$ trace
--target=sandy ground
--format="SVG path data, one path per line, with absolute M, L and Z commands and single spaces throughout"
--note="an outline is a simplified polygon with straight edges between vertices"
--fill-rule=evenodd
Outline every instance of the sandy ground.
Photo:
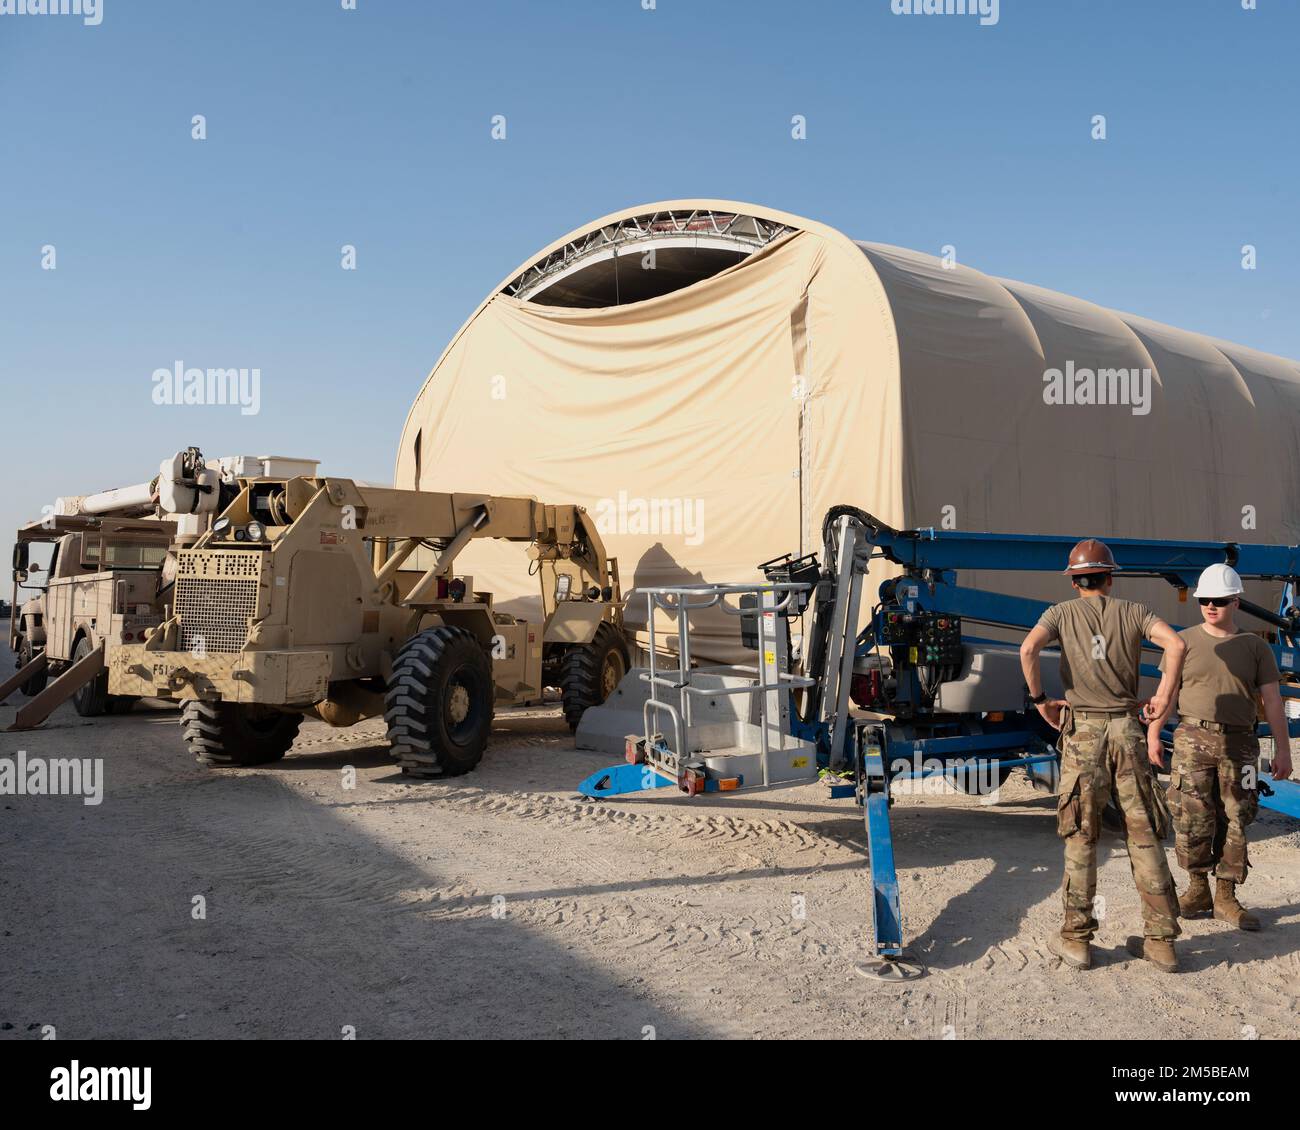
M 892 809 L 907 939 L 929 975 L 905 986 L 868 982 L 852 971 L 870 941 L 864 828 L 852 801 L 830 801 L 820 785 L 711 800 L 661 796 L 595 804 L 576 797 L 574 784 L 610 759 L 576 750 L 556 708 L 504 712 L 480 770 L 450 783 L 409 783 L 393 768 L 378 721 L 341 731 L 308 722 L 292 754 L 270 769 L 213 773 L 191 763 L 171 709 L 140 707 L 130 716 L 85 721 L 65 706 L 38 732 L 0 734 L 0 756 L 104 758 L 105 798 L 96 808 L 75 797 L 0 797 L 0 1038 L 38 1038 L 47 1024 L 62 1038 L 317 1037 L 518 1037 L 950 1037 L 1294 1038 L 1300 1031 L 1300 827 L 1266 812 L 1253 831 L 1254 872 L 1244 894 L 1266 926 L 1250 936 L 1209 920 L 1187 923 L 1180 976 L 1161 975 L 1122 950 L 1140 921 L 1123 845 L 1107 832 L 1098 888 L 1107 905 L 1092 972 L 1070 972 L 1044 951 L 1044 938 L 1058 925 L 1061 850 L 1054 833 L 1054 806 L 1016 775 L 993 806 L 959 795 L 903 797 Z M 192 916 L 201 894 L 207 917 Z

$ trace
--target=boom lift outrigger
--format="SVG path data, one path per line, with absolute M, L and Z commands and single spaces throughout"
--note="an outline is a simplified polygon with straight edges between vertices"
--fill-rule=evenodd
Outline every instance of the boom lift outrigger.
M 1024 768 L 1037 788 L 1054 792 L 1060 773 L 1054 734 L 1028 702 L 1016 645 L 965 634 L 964 625 L 977 624 L 1026 632 L 1036 624 L 1047 603 L 957 584 L 958 569 L 1058 572 L 1078 537 L 897 530 L 855 507 L 830 509 L 823 524 L 823 559 L 784 557 L 762 565 L 767 584 L 684 586 L 650 592 L 647 603 L 677 612 L 679 666 L 673 679 L 655 671 L 632 671 L 607 706 L 588 712 L 578 730 L 579 747 L 608 749 L 618 724 L 641 715 L 644 731 L 625 737 L 625 763 L 592 775 L 578 786 L 587 797 L 607 797 L 676 784 L 686 794 L 810 780 L 822 769 L 832 770 L 832 797 L 852 796 L 863 809 L 870 856 L 875 959 L 858 966 L 862 973 L 897 980 L 919 975 L 921 968 L 904 959 L 900 909 L 889 815 L 891 782 L 941 774 L 966 791 L 992 792 L 1016 768 Z M 1242 611 L 1269 626 L 1286 697 L 1300 697 L 1294 678 L 1300 666 L 1300 609 L 1297 605 L 1300 546 L 1106 538 L 1125 577 L 1161 578 L 1180 590 L 1188 589 L 1207 565 L 1226 562 L 1247 579 L 1281 582 L 1276 612 L 1243 600 Z M 756 668 L 692 668 L 690 661 L 690 609 L 719 605 L 747 620 L 761 660 Z M 697 723 L 699 703 L 737 702 L 741 695 L 753 702 L 747 719 L 733 718 L 733 735 L 758 725 L 762 749 L 716 748 L 716 730 Z M 901 574 L 883 581 L 868 626 L 858 633 L 863 580 L 876 558 L 899 565 Z M 805 640 L 806 671 L 795 676 L 788 661 L 788 620 L 810 601 L 814 609 L 811 630 Z M 1300 784 L 1274 781 L 1262 773 L 1261 804 L 1300 819 Z M 670 742 L 650 724 L 659 715 L 674 721 Z M 1047 671 L 1047 691 L 1059 695 L 1059 675 Z M 802 711 L 795 709 L 794 691 L 805 688 Z M 741 607 L 726 606 L 727 595 L 738 596 Z M 762 773 L 739 771 L 761 762 Z M 871 715 L 851 714 L 850 703 Z

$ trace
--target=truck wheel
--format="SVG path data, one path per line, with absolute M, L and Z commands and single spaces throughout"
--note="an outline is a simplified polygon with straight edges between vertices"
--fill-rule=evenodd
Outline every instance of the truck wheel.
M 71 698 L 75 710 L 81 717 L 95 717 L 104 713 L 108 703 L 108 671 L 106 667 L 93 679 L 78 689 Z M 89 638 L 83 635 L 77 642 L 73 655 L 74 664 L 90 654 L 94 649 Z
M 300 714 L 283 712 L 262 705 L 190 700 L 184 703 L 180 720 L 186 744 L 199 763 L 214 768 L 257 766 L 280 760 L 295 741 L 302 719 Z
M 45 688 L 48 680 L 48 668 L 37 675 L 33 676 L 20 685 L 21 693 L 27 697 L 33 697 Z M 28 638 L 24 638 L 18 653 L 18 668 L 23 667 L 30 663 L 39 653 L 39 649 L 33 649 L 31 642 Z
M 560 678 L 564 716 L 571 730 L 575 730 L 584 712 L 589 708 L 604 703 L 629 669 L 628 653 L 622 635 L 610 624 L 606 622 L 600 624 L 591 643 L 572 647 L 564 656 L 560 668 Z
M 392 754 L 404 772 L 419 776 L 457 776 L 472 770 L 480 761 L 489 736 L 494 712 L 495 687 L 490 660 L 474 635 L 461 628 L 442 626 L 416 633 L 401 646 L 394 659 L 384 713 Z

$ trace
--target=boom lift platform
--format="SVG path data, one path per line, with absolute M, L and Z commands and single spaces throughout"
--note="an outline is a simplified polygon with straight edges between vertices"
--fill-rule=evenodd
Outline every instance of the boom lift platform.
M 605 704 L 588 711 L 577 728 L 578 747 L 624 753 L 624 763 L 593 774 L 578 786 L 585 797 L 604 798 L 675 785 L 688 795 L 810 781 L 824 774 L 833 797 L 852 797 L 864 809 L 873 891 L 874 959 L 857 966 L 863 974 L 889 980 L 911 979 L 923 971 L 904 957 L 899 895 L 889 815 L 892 782 L 941 775 L 964 792 L 993 793 L 1015 768 L 1024 768 L 1037 789 L 1054 793 L 1060 777 L 1056 735 L 1028 701 L 1016 645 L 967 633 L 971 624 L 1028 632 L 1049 605 L 1045 602 L 958 585 L 958 569 L 1059 572 L 1077 537 L 893 529 L 864 511 L 843 505 L 829 511 L 823 524 L 823 567 L 813 555 L 783 557 L 760 566 L 768 583 L 745 585 L 693 585 L 646 590 L 651 668 L 632 670 Z M 1186 591 L 1208 564 L 1228 562 L 1245 578 L 1281 583 L 1276 611 L 1242 600 L 1241 611 L 1267 625 L 1287 698 L 1300 698 L 1299 546 L 1107 538 L 1123 577 L 1159 578 Z M 717 606 L 742 619 L 742 634 L 758 654 L 758 666 L 693 667 L 690 612 Z M 1261 805 L 1300 819 L 1300 784 L 1261 776 Z M 882 583 L 867 627 L 858 632 L 863 581 L 873 560 L 891 561 L 902 571 Z M 675 615 L 677 667 L 670 675 L 656 665 L 655 607 Z M 791 662 L 789 620 L 812 607 L 801 675 Z M 1058 653 L 1044 653 L 1045 690 L 1059 698 Z M 1150 647 L 1142 675 L 1159 675 Z M 671 723 L 666 732 L 654 728 L 662 718 Z

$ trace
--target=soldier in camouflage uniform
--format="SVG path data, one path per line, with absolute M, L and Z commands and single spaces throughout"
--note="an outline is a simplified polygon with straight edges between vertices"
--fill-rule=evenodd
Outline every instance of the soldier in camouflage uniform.
M 1116 564 L 1107 545 L 1090 538 L 1075 546 L 1066 569 L 1079 596 L 1049 608 L 1022 644 L 1021 660 L 1030 696 L 1044 718 L 1061 732 L 1061 781 L 1058 805 L 1058 832 L 1065 846 L 1064 922 L 1059 934 L 1049 939 L 1048 950 L 1076 969 L 1091 967 L 1091 940 L 1099 924 L 1093 912 L 1097 877 L 1096 857 L 1102 813 L 1112 796 L 1122 811 L 1131 869 L 1143 908 L 1144 938 L 1130 938 L 1129 949 L 1168 973 L 1178 969 L 1172 941 L 1179 935 L 1177 898 L 1161 841 L 1167 833 L 1165 812 L 1148 758 L 1146 733 L 1138 717 L 1140 654 L 1143 638 L 1164 648 L 1171 664 L 1148 708 L 1164 712 L 1174 692 L 1185 646 L 1173 629 L 1141 605 L 1109 596 Z M 1065 701 L 1049 701 L 1043 691 L 1038 655 L 1054 638 L 1059 640 Z
M 1243 930 L 1259 930 L 1259 919 L 1240 905 L 1235 887 L 1246 880 L 1249 868 L 1246 829 L 1256 816 L 1259 743 L 1255 733 L 1260 700 L 1275 740 L 1274 776 L 1283 780 L 1291 775 L 1290 741 L 1279 689 L 1280 676 L 1272 651 L 1261 637 L 1238 629 L 1233 618 L 1243 589 L 1239 575 L 1227 565 L 1213 565 L 1202 573 L 1195 595 L 1201 607 L 1203 623 L 1179 633 L 1188 646 L 1176 703 L 1181 722 L 1174 734 L 1169 799 L 1176 830 L 1176 851 L 1179 865 L 1189 872 L 1190 885 L 1180 900 L 1181 916 L 1191 918 L 1209 914 Z M 1151 749 L 1158 747 L 1160 728 L 1174 709 L 1151 722 L 1148 738 Z M 1212 896 L 1208 881 L 1213 870 L 1217 883 Z

